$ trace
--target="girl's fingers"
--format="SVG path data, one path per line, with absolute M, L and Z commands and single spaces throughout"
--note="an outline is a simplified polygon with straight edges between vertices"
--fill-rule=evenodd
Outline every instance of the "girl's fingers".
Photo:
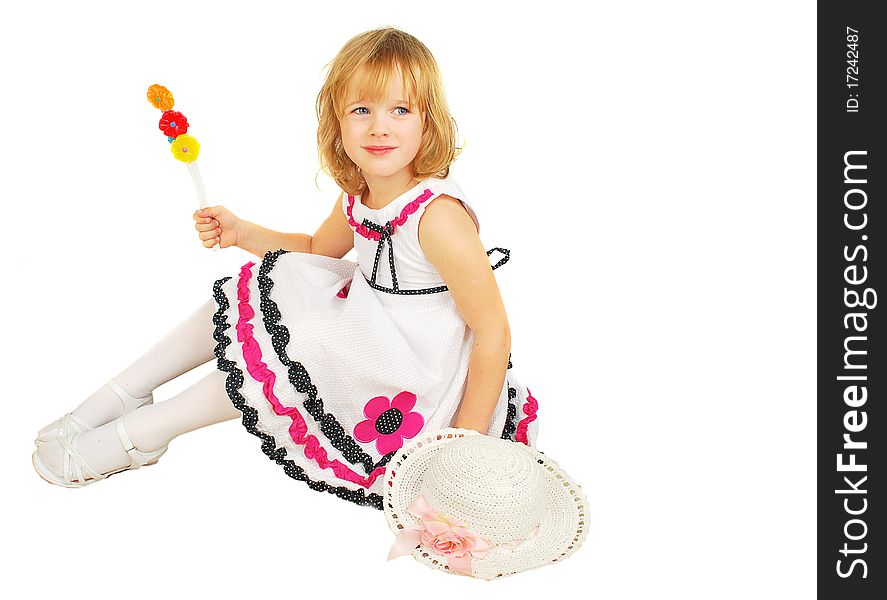
M 221 228 L 218 220 L 214 218 L 200 215 L 196 211 L 193 215 L 195 222 L 195 228 L 199 233 L 199 237 L 202 241 L 204 247 L 210 248 L 219 243 L 220 245 Z
M 195 229 L 198 231 L 208 231 L 219 228 L 218 222 L 213 222 L 211 223 L 195 223 Z

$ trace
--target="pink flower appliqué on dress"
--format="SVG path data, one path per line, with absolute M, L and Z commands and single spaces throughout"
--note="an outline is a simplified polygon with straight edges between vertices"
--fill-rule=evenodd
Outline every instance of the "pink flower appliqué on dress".
M 353 430 L 354 438 L 363 443 L 368 443 L 375 440 L 377 450 L 382 456 L 403 447 L 403 438 L 412 438 L 420 432 L 424 425 L 424 419 L 419 412 L 411 412 L 416 402 L 416 395 L 408 391 L 402 391 L 391 400 L 384 396 L 378 396 L 371 399 L 364 407 L 364 415 L 368 418 L 358 423 Z

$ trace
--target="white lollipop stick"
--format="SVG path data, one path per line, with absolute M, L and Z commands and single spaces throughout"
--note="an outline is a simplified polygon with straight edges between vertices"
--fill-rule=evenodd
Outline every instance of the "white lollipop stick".
M 208 205 L 206 194 L 202 179 L 199 172 L 196 161 L 193 161 L 186 163 L 197 193 L 200 208 L 206 208 Z M 215 251 L 220 250 L 220 245 L 217 243 L 211 248 Z

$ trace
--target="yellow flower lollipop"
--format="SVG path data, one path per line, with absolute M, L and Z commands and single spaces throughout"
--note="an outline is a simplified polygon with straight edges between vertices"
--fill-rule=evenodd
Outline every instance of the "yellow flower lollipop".
M 171 150 L 175 158 L 183 162 L 189 163 L 197 160 L 199 153 L 200 145 L 197 139 L 187 134 L 183 134 L 175 138 L 171 145 Z

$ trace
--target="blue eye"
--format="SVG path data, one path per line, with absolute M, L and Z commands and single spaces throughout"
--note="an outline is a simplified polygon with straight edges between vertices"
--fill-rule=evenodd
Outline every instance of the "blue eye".
M 403 106 L 399 106 L 394 109 L 395 110 L 401 109 L 407 112 L 398 114 L 402 116 L 404 116 L 410 112 L 409 109 Z M 369 110 L 365 107 L 357 107 L 351 112 L 354 112 L 360 110 Z

